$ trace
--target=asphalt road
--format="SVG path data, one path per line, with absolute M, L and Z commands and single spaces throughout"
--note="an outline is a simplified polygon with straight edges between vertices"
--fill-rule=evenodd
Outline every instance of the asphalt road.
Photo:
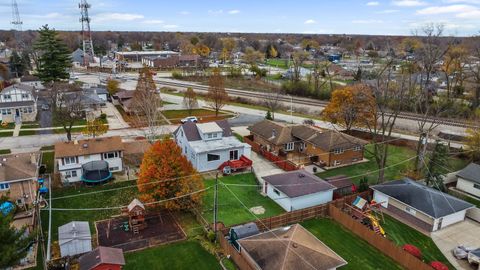
M 38 120 L 41 128 L 42 127 L 52 127 L 53 125 L 52 114 L 51 110 L 42 110 L 42 105 L 47 104 L 48 106 L 48 102 L 45 97 L 39 96 L 38 100 L 37 100 Z M 54 130 L 41 130 L 36 133 L 40 134 L 52 134 Z

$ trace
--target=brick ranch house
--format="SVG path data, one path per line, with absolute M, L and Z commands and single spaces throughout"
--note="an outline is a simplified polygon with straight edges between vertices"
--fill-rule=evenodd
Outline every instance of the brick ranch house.
M 253 125 L 248 128 L 251 134 L 248 139 L 254 144 L 258 145 L 262 151 L 266 151 L 278 156 L 283 157 L 294 164 L 301 165 L 315 164 L 326 167 L 333 167 L 352 164 L 360 162 L 364 159 L 364 147 L 368 142 L 346 134 L 331 130 L 326 130 L 307 125 L 289 125 L 268 120 L 264 120 Z

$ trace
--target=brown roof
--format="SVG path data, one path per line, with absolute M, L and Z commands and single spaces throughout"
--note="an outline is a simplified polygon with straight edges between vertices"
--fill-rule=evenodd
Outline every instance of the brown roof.
M 330 130 L 322 130 L 306 125 L 300 125 L 292 127 L 292 135 L 297 138 L 312 144 L 317 147 L 325 151 L 331 151 L 337 148 L 341 148 L 348 149 L 352 148 L 356 146 L 363 146 L 369 143 L 365 141 L 341 132 Z
M 128 99 L 133 98 L 134 94 L 135 91 L 127 90 L 121 90 L 119 91 L 112 96 L 119 98 L 120 99 Z
M 90 270 L 102 264 L 125 265 L 125 261 L 122 249 L 116 248 L 107 247 L 99 246 L 94 250 L 81 256 L 79 259 L 80 270 Z
M 199 59 L 200 57 L 197 55 L 182 55 L 180 56 L 179 57 L 179 61 L 195 61 Z
M 260 136 L 272 143 L 278 145 L 279 145 L 294 141 L 291 135 L 291 127 L 284 124 L 279 123 L 268 120 L 264 120 L 249 127 L 249 129 L 252 133 Z
M 40 159 L 40 152 L 35 152 L 33 153 L 26 153 L 3 155 L 0 156 L 0 181 L 11 181 L 25 179 L 34 178 L 37 176 L 39 157 Z M 32 163 L 32 155 L 35 156 L 34 160 L 37 163 Z
M 125 164 L 131 165 L 134 166 L 140 166 L 145 152 L 150 148 L 151 144 L 146 140 L 142 140 L 140 141 L 126 142 L 122 143 L 124 144 L 124 160 Z
M 343 188 L 350 187 L 353 185 L 354 185 L 350 178 L 344 175 L 340 175 L 336 176 L 325 178 L 326 181 L 334 186 L 338 188 Z
M 284 173 L 267 176 L 263 177 L 264 180 L 291 198 L 307 195 L 324 191 L 335 189 L 335 186 L 334 186 L 314 175 L 304 170 L 293 171 Z
M 239 240 L 242 249 L 242 253 L 246 253 L 262 270 L 285 270 L 290 269 L 294 270 L 313 269 L 319 270 L 334 269 L 347 264 L 346 261 L 299 224 L 296 224 L 289 227 L 277 229 Z
M 79 140 L 78 143 L 72 142 L 59 142 L 55 144 L 55 154 L 56 158 L 79 156 L 109 152 L 116 151 L 120 151 L 124 150 L 124 145 L 121 138 L 118 135 L 113 137 L 97 138 L 93 139 Z

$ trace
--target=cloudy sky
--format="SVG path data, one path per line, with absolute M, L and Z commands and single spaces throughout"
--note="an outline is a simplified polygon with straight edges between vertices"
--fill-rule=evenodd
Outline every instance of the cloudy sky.
M 92 30 L 187 31 L 232 32 L 253 32 L 367 34 L 407 35 L 426 23 L 443 23 L 447 34 L 466 36 L 480 34 L 480 0 L 326 0 L 301 0 L 291 1 L 279 0 L 273 1 L 261 0 L 181 0 L 174 1 L 134 0 L 90 0 L 91 7 Z M 79 30 L 81 26 L 79 22 L 78 0 L 17 0 L 24 29 L 37 29 L 45 23 L 59 30 Z M 11 0 L 0 0 L 0 29 L 11 29 Z

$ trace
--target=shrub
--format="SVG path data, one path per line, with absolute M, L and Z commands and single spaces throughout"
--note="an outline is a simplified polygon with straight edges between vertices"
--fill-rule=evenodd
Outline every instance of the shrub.
M 207 233 L 207 238 L 210 242 L 214 242 L 216 238 L 215 232 L 211 230 L 210 229 Z
M 175 79 L 182 79 L 183 77 L 182 73 L 180 71 L 174 70 L 172 73 L 172 77 Z
M 103 113 L 100 115 L 100 119 L 105 120 L 107 119 L 107 114 Z

